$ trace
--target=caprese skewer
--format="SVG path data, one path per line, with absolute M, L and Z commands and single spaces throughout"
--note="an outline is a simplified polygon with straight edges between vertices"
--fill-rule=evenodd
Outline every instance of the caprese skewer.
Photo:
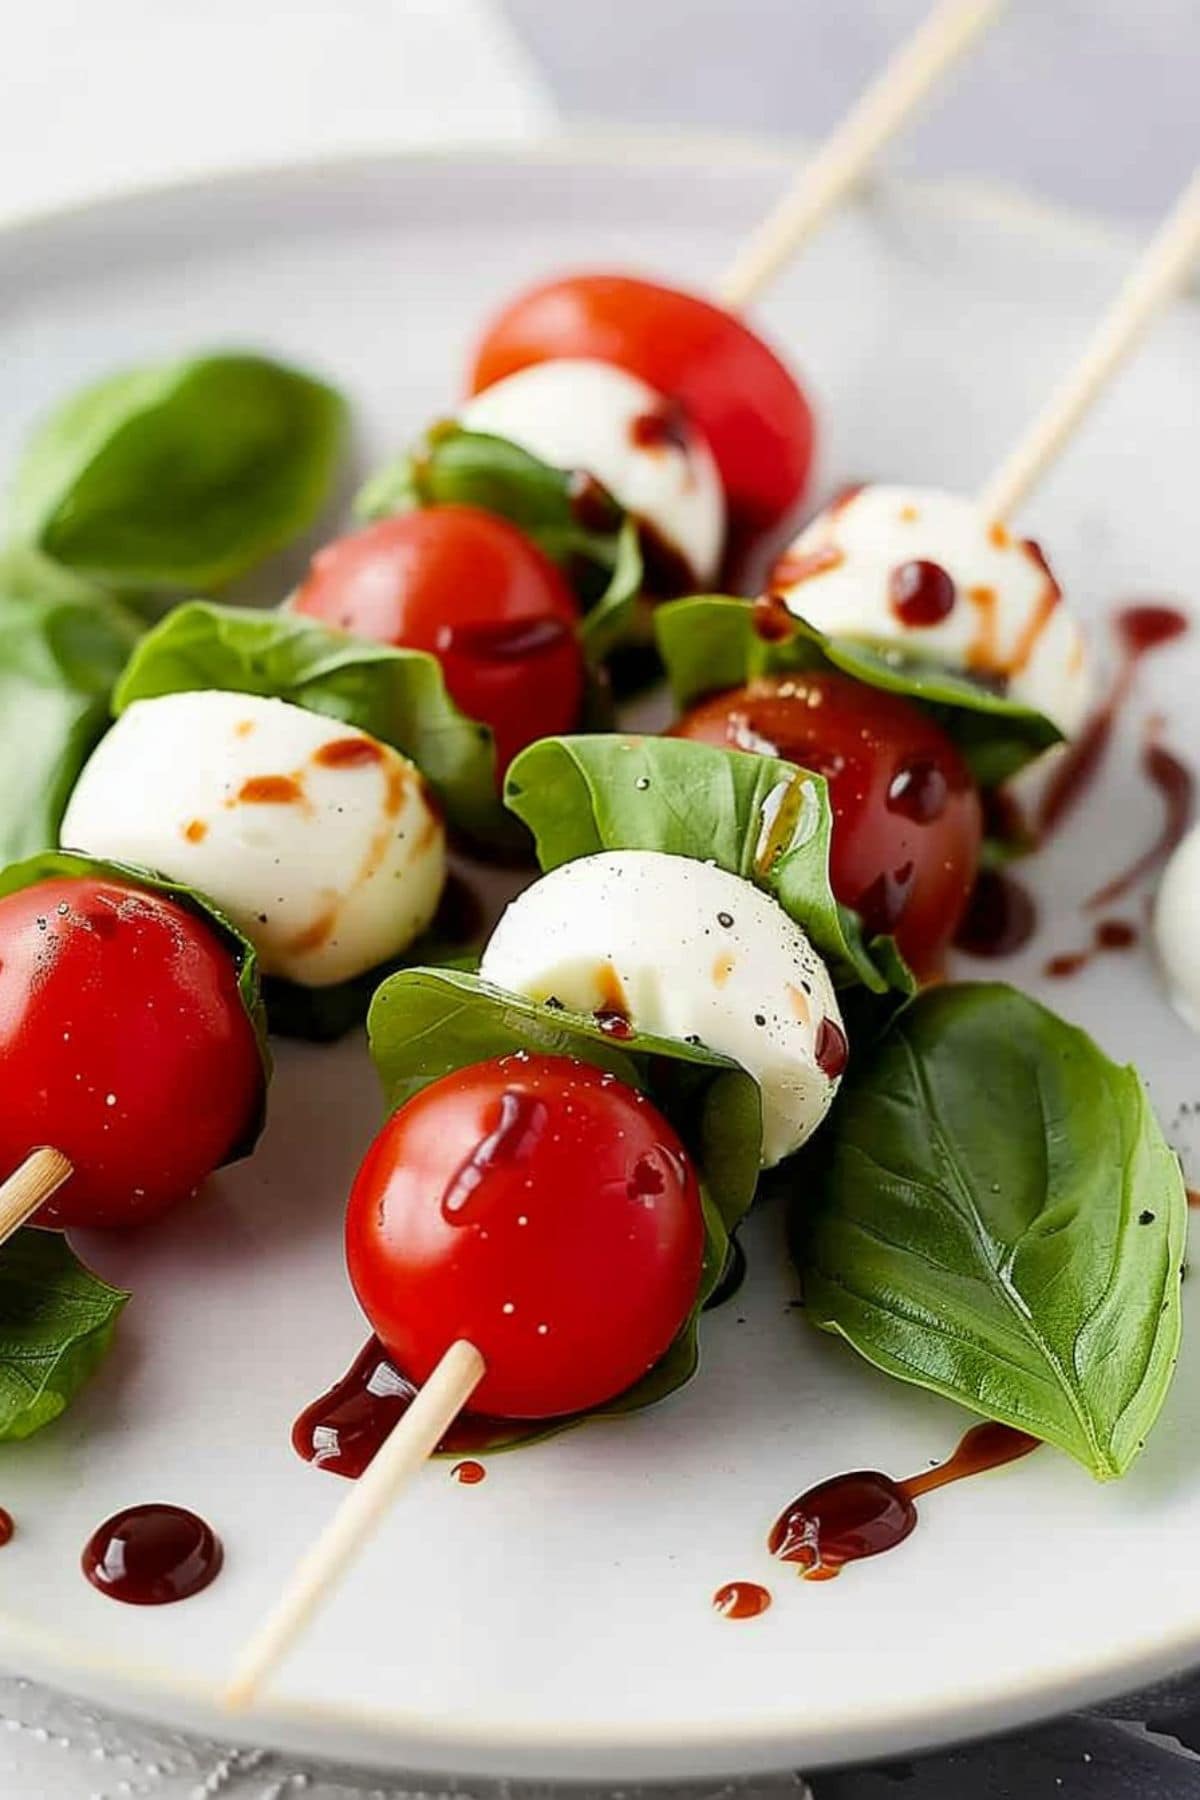
M 423 1465 L 467 1401 L 476 1400 L 495 1415 L 534 1421 L 596 1406 L 627 1389 L 663 1355 L 695 1302 L 706 1238 L 700 1189 L 690 1156 L 667 1120 L 643 1095 L 588 1064 L 561 1057 L 517 1054 L 467 1068 L 433 1083 L 394 1114 L 369 1148 L 351 1191 L 346 1224 L 347 1259 L 356 1294 L 382 1341 L 425 1385 L 305 1559 L 282 1598 L 240 1655 L 224 1698 L 230 1706 L 246 1706 L 408 1478 Z
M 1200 182 L 1197 177 L 1156 235 L 1068 378 L 978 499 L 939 490 L 880 485 L 848 490 L 801 532 L 771 572 L 761 635 L 786 640 L 794 628 L 815 631 L 828 646 L 858 645 L 866 654 L 851 674 L 830 666 L 790 667 L 709 694 L 688 708 L 673 730 L 679 735 L 779 755 L 826 775 L 836 819 L 831 870 L 834 890 L 872 929 L 891 932 L 915 972 L 935 975 L 964 913 L 978 867 L 985 825 L 980 785 L 952 731 L 954 692 L 931 711 L 920 705 L 921 673 L 941 668 L 1043 719 L 1067 742 L 1082 731 L 1093 687 L 1084 637 L 1038 544 L 1018 536 L 1007 521 L 1193 264 L 1200 244 Z M 1004 791 L 1029 827 L 1045 768 L 1038 759 Z
M 583 713 L 588 659 L 580 640 L 579 533 L 633 521 L 641 551 L 640 597 L 649 601 L 712 588 L 733 560 L 775 538 L 796 513 L 808 481 L 815 443 L 812 409 L 801 386 L 769 345 L 737 316 L 863 176 L 874 156 L 997 13 L 999 0 L 942 0 L 861 98 L 746 245 L 712 299 L 627 274 L 574 275 L 530 290 L 507 305 L 482 336 L 471 361 L 467 398 L 452 426 L 438 427 L 408 463 L 401 494 L 367 503 L 372 523 L 324 548 L 288 604 L 331 625 L 388 643 L 430 650 L 442 659 L 449 690 L 465 712 L 493 728 L 500 772 L 528 742 L 577 727 Z M 422 479 L 447 428 L 509 457 L 515 448 L 549 479 L 570 476 L 577 531 L 545 530 L 538 546 L 529 496 L 501 496 L 511 471 L 485 467 L 450 484 Z M 544 551 L 556 542 L 559 569 Z
M 1192 179 L 1099 323 L 1076 364 L 976 498 L 943 491 L 872 485 L 850 493 L 820 514 L 793 542 L 773 571 L 769 588 L 793 614 L 834 637 L 845 637 L 952 668 L 1008 693 L 1049 718 L 1068 741 L 1079 731 L 1087 710 L 1090 681 L 1084 638 L 1038 545 L 1013 532 L 1009 520 L 1048 469 L 1162 307 L 1176 294 L 1200 254 L 1200 173 Z

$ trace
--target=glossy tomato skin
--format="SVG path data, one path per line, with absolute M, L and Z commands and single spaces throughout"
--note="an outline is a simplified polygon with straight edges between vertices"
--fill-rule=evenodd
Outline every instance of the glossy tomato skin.
M 957 748 L 929 715 L 902 698 L 831 671 L 761 678 L 742 688 L 715 695 L 690 710 L 674 729 L 674 735 L 779 756 L 827 777 L 834 818 L 830 874 L 835 896 L 861 913 L 869 932 L 892 932 L 915 973 L 926 978 L 939 973 L 947 949 L 965 909 L 977 871 L 983 828 L 980 794 Z
M 0 1112 L 0 1177 L 9 1174 L 34 1147 L 53 1143 L 71 1159 L 76 1171 L 57 1197 L 38 1213 L 37 1224 L 62 1226 L 123 1226 L 149 1219 L 192 1192 L 249 1131 L 261 1105 L 265 1074 L 254 1030 L 239 996 L 235 966 L 227 948 L 200 918 L 157 893 L 91 876 L 47 880 L 0 899 L 0 1062 L 4 1092 Z
M 339 539 L 319 551 L 292 602 L 293 609 L 364 638 L 432 653 L 441 660 L 449 693 L 463 712 L 491 727 L 496 739 L 500 773 L 520 750 L 539 737 L 570 731 L 578 721 L 584 695 L 584 664 L 578 636 L 580 608 L 564 576 L 531 540 L 502 518 L 473 507 L 443 504 L 395 516 Z
M 722 475 L 732 525 L 741 541 L 774 532 L 795 514 L 805 490 L 813 456 L 814 422 L 808 400 L 791 374 L 765 343 L 730 313 L 697 296 L 650 281 L 597 272 L 559 279 L 521 294 L 494 320 L 477 349 L 469 377 L 472 394 L 531 364 L 564 357 L 590 357 L 618 364 L 680 404 L 708 439 Z
M 650 1102 L 614 1078 L 576 1060 L 521 1054 L 468 1067 L 434 1082 L 392 1116 L 373 1143 L 355 1181 L 347 1212 L 346 1237 L 349 1274 L 367 1319 L 406 1375 L 423 1382 L 453 1341 L 465 1337 L 481 1350 L 489 1369 L 472 1399 L 471 1408 L 502 1417 L 543 1418 L 586 1410 L 610 1399 L 637 1381 L 666 1351 L 695 1302 L 705 1241 L 700 1196 L 692 1165 L 673 1129 Z

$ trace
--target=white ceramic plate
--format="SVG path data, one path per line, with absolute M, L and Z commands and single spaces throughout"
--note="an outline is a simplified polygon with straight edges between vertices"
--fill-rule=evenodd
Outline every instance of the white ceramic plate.
M 820 1586 L 797 1582 L 767 1557 L 763 1537 L 779 1505 L 815 1479 L 863 1464 L 906 1475 L 948 1452 L 968 1421 L 948 1404 L 897 1387 L 803 1325 L 782 1251 L 780 1219 L 765 1211 L 746 1233 L 754 1275 L 735 1303 L 708 1319 L 702 1375 L 664 1408 L 492 1462 L 485 1485 L 462 1489 L 436 1465 L 393 1515 L 253 1717 L 231 1725 L 214 1707 L 217 1679 L 344 1488 L 295 1459 L 287 1438 L 292 1415 L 348 1364 L 364 1333 L 340 1266 L 340 1203 L 380 1109 L 365 1055 L 355 1046 L 283 1049 L 260 1153 L 162 1226 L 81 1245 L 101 1272 L 135 1291 L 114 1357 L 66 1419 L 33 1443 L 0 1453 L 0 1497 L 21 1525 L 1 1564 L 5 1656 L 12 1666 L 156 1718 L 391 1766 L 596 1779 L 743 1771 L 864 1758 L 1006 1725 L 1129 1686 L 1200 1654 L 1200 1334 L 1188 1337 L 1174 1392 L 1145 1457 L 1125 1483 L 1104 1489 L 1052 1452 L 926 1500 L 921 1530 L 897 1552 Z M 21 226 L 0 237 L 0 456 L 7 458 L 46 402 L 108 367 L 220 341 L 260 345 L 325 370 L 353 396 L 368 458 L 402 443 L 455 396 L 472 332 L 514 287 L 563 264 L 634 264 L 703 286 L 785 175 L 781 160 L 748 153 L 609 148 L 598 152 L 376 161 L 250 176 L 127 199 Z M 763 317 L 811 380 L 825 426 L 822 487 L 873 475 L 973 484 L 982 480 L 1116 283 L 1129 245 L 1027 208 L 940 190 L 887 189 L 842 216 L 772 295 Z M 1099 410 L 1031 511 L 1076 604 L 1097 621 L 1128 596 L 1195 591 L 1200 315 L 1181 307 Z M 1145 953 L 1107 957 L 1073 984 L 1040 981 L 1043 958 L 1083 940 L 1078 901 L 1151 833 L 1154 815 L 1134 766 L 1137 717 L 1152 707 L 1168 714 L 1176 742 L 1194 738 L 1200 638 L 1149 667 L 1105 780 L 1063 838 L 1028 873 L 1044 904 L 1044 930 L 1012 973 L 1143 1067 L 1177 1142 L 1182 1104 L 1200 1096 L 1200 1046 L 1162 1003 Z M 77 1553 L 93 1525 L 123 1504 L 161 1497 L 191 1506 L 215 1523 L 228 1549 L 224 1576 L 188 1604 L 149 1611 L 113 1605 L 81 1580 Z M 761 1619 L 733 1624 L 710 1611 L 713 1589 L 733 1576 L 765 1581 L 776 1603 Z

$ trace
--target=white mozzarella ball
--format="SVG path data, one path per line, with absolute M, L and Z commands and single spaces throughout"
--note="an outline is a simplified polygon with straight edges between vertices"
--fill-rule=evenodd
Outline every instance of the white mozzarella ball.
M 1177 1010 L 1192 1028 L 1200 1032 L 1200 918 L 1200 826 L 1193 826 L 1169 860 L 1156 897 L 1153 924 L 1157 952 L 1169 993 Z
M 706 440 L 666 398 L 633 374 L 596 359 L 556 359 L 525 368 L 486 389 L 466 403 L 459 420 L 466 429 L 505 438 L 554 468 L 582 470 L 600 482 L 624 507 L 687 564 L 696 587 L 712 583 L 719 571 L 725 536 L 725 500 L 720 475 Z
M 402 952 L 431 922 L 445 881 L 445 828 L 416 768 L 394 750 L 352 727 L 282 701 L 227 692 L 193 691 L 136 702 L 119 718 L 88 761 L 71 796 L 60 834 L 64 847 L 143 865 L 201 891 L 229 916 L 256 945 L 264 971 L 316 988 L 349 979 Z
M 1068 739 L 1076 735 L 1085 719 L 1091 692 L 1084 639 L 1037 547 L 987 518 L 970 498 L 938 490 L 869 485 L 826 509 L 799 535 L 776 567 L 770 585 L 792 612 L 830 636 L 857 639 L 898 650 L 1002 682 L 1013 697 L 1050 718 Z M 953 583 L 953 603 L 943 617 L 929 623 L 909 623 L 902 614 L 906 572 L 915 563 L 935 564 Z
M 535 883 L 507 907 L 485 951 L 480 974 L 492 984 L 540 1002 L 554 1000 L 579 1013 L 618 1012 L 639 1030 L 679 1040 L 693 1039 L 741 1064 L 758 1082 L 762 1093 L 765 1167 L 773 1165 L 800 1147 L 823 1120 L 834 1096 L 847 1044 L 829 971 L 804 934 L 773 899 L 751 883 L 710 864 L 658 852 L 630 850 L 599 853 L 561 866 Z

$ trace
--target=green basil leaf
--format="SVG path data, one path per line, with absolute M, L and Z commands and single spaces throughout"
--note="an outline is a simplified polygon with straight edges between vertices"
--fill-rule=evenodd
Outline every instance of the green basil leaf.
M 742 685 L 760 675 L 830 668 L 919 703 L 934 716 L 957 745 L 978 783 L 985 788 L 999 785 L 1062 738 L 1049 719 L 969 675 L 883 647 L 825 635 L 801 619 L 792 620 L 791 634 L 780 639 L 765 640 L 755 628 L 753 610 L 744 600 L 718 596 L 702 596 L 665 603 L 655 610 L 655 630 L 675 701 L 681 710 L 705 695 Z
M 368 1023 L 371 1052 L 393 1111 L 432 1082 L 460 1068 L 518 1051 L 578 1058 L 611 1073 L 650 1097 L 671 1122 L 695 1159 L 705 1201 L 706 1247 L 696 1306 L 664 1358 L 628 1391 L 586 1415 L 528 1423 L 497 1421 L 487 1437 L 489 1450 L 537 1441 L 587 1419 L 618 1416 L 657 1402 L 689 1380 L 697 1367 L 699 1314 L 725 1268 L 731 1233 L 745 1215 L 755 1194 L 761 1149 L 761 1106 L 757 1084 L 738 1064 L 702 1047 L 640 1033 L 617 1044 L 591 1017 L 527 1001 L 462 972 L 409 969 L 384 982 L 372 1003 Z
M 259 1104 L 243 1137 L 225 1160 L 231 1163 L 250 1153 L 260 1136 L 265 1117 L 266 1089 L 273 1069 L 267 1041 L 267 1021 L 260 988 L 257 954 L 251 941 L 201 893 L 181 883 L 174 882 L 139 866 L 65 850 L 46 850 L 0 869 L 0 899 L 44 880 L 66 877 L 91 876 L 133 884 L 164 896 L 198 917 L 227 947 L 235 965 L 242 1002 L 255 1030 L 264 1069 Z
M 839 986 L 863 986 L 876 994 L 912 992 L 913 979 L 890 938 L 864 941 L 858 917 L 835 901 L 828 877 L 832 817 L 825 780 L 777 759 L 680 739 L 618 735 L 541 739 L 513 760 L 506 783 L 505 803 L 532 830 L 542 870 L 605 850 L 644 848 L 711 862 L 764 888 L 806 932 Z
M 125 588 L 182 589 L 222 585 L 290 540 L 313 521 L 330 491 L 345 436 L 345 402 L 326 384 L 264 357 L 247 354 L 214 354 L 162 366 L 124 371 L 87 387 L 59 407 L 34 434 L 19 465 L 12 497 L 12 535 L 73 570 Z
M 137 700 L 197 689 L 220 689 L 282 699 L 359 728 L 402 752 L 416 764 L 440 799 L 452 824 L 468 836 L 486 842 L 510 843 L 517 836 L 498 799 L 491 731 L 461 714 L 448 697 L 439 661 L 426 653 L 359 640 L 288 610 L 252 610 L 196 601 L 178 607 L 140 641 L 116 690 L 115 709 L 119 713 Z
M 465 504 L 496 513 L 516 526 L 567 572 L 585 609 L 580 638 L 591 661 L 603 658 L 628 634 L 644 572 L 637 525 L 612 497 L 596 486 L 595 523 L 578 518 L 577 476 L 544 463 L 507 439 L 469 431 L 450 421 L 434 427 L 417 449 L 395 460 L 369 480 L 355 501 L 356 514 L 368 521 L 430 505 Z
M 0 564 L 0 864 L 56 844 L 59 822 L 81 767 L 109 724 L 111 691 L 139 636 L 140 624 L 103 594 L 53 570 L 36 581 L 14 580 L 15 594 L 5 578 L 12 565 Z
M 1136 1072 L 1111 1062 L 1085 1033 L 1003 984 L 961 984 L 929 990 L 913 1001 L 881 1042 L 850 1066 L 832 1116 L 801 1169 L 794 1196 L 793 1233 L 810 1319 L 821 1328 L 841 1335 L 877 1367 L 1064 1448 L 1102 1480 L 1122 1475 L 1135 1460 L 1163 1402 L 1175 1365 L 1181 1325 L 1180 1276 L 1187 1226 L 1186 1195 L 1177 1160 L 1167 1146 Z
M 80 1263 L 61 1234 L 25 1227 L 0 1247 L 0 1443 L 26 1439 L 60 1416 L 93 1373 L 110 1346 L 118 1317 L 130 1296 L 102 1282 Z

